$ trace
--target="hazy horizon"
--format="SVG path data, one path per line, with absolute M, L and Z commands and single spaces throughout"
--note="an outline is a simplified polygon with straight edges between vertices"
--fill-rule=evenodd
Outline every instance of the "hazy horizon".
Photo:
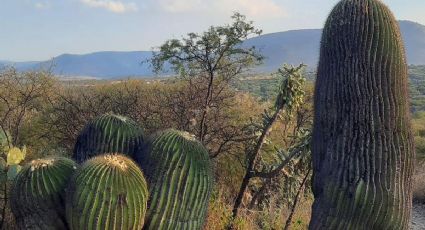
M 258 28 L 263 29 L 263 34 L 299 29 L 321 29 L 329 12 L 338 0 L 301 0 L 297 1 L 285 0 L 216 0 L 212 1 L 200 0 L 146 0 L 142 1 L 130 0 L 65 0 L 61 1 L 45 0 L 4 0 L 0 9 L 0 26 L 2 35 L 0 39 L 0 60 L 17 62 L 46 60 L 65 53 L 74 54 L 82 54 L 103 51 L 137 51 L 148 50 L 159 45 L 167 39 L 180 37 L 190 32 L 202 32 L 211 25 L 220 25 L 228 23 L 233 12 L 237 11 L 246 15 L 249 20 L 253 20 Z M 415 0 L 404 2 L 397 0 L 384 0 L 394 13 L 398 20 L 407 20 L 425 24 L 425 15 L 421 12 L 425 7 L 425 1 Z

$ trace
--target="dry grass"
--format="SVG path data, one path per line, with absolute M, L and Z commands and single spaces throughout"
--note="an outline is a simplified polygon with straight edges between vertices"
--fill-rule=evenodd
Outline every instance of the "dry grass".
M 8 230 L 17 230 L 17 229 L 14 217 L 9 207 L 9 202 L 6 204 L 4 199 L 5 197 L 3 192 L 0 192 L 0 209 L 1 211 L 0 216 L 0 220 L 3 220 L 3 225 L 1 229 Z M 4 217 L 2 216 L 3 208 L 6 206 L 5 212 L 5 216 Z M 7 197 L 10 197 L 10 193 L 9 196 Z M 7 186 L 10 187 L 10 185 Z
M 421 201 L 425 202 L 425 163 L 423 162 L 421 163 L 417 163 L 416 165 L 414 174 L 413 179 L 413 196 L 415 200 Z
M 241 209 L 240 212 L 239 217 L 235 222 L 234 227 L 238 230 L 266 230 L 283 229 L 284 226 L 289 215 L 289 211 L 287 209 L 281 210 L 270 208 L 269 210 L 259 211 L 252 211 Z M 204 230 L 221 230 L 226 228 L 230 224 L 231 218 L 231 205 L 224 201 L 219 194 L 213 198 L 210 204 L 207 219 Z M 292 220 L 290 230 L 304 230 L 308 229 L 308 224 L 310 220 L 311 213 L 312 199 L 308 198 L 300 201 Z

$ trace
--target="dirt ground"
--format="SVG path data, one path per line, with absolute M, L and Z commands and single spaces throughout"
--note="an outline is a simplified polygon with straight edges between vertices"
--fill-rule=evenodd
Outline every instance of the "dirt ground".
M 412 229 L 415 230 L 425 230 L 425 164 L 418 164 L 417 163 L 416 168 L 414 175 L 414 187 L 413 191 L 414 200 L 412 214 Z
M 417 202 L 413 204 L 412 218 L 413 216 L 412 223 L 412 228 L 410 229 L 417 230 L 425 230 L 425 204 Z

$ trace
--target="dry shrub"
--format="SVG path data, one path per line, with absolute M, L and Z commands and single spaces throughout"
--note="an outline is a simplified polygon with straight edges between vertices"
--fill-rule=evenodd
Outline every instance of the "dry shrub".
M 306 230 L 308 229 L 308 225 L 310 221 L 313 201 L 311 198 L 305 198 L 307 199 L 302 199 L 297 207 L 289 229 L 294 230 Z M 288 211 L 287 210 L 284 216 L 285 222 L 288 215 L 289 215 Z
M 290 209 L 277 209 L 272 206 L 268 209 L 259 211 L 244 209 L 240 209 L 239 216 L 234 222 L 234 226 L 236 230 L 268 230 L 283 229 L 289 215 Z M 220 230 L 225 229 L 231 223 L 232 207 L 229 203 L 225 201 L 221 192 L 217 192 L 213 194 L 209 207 L 208 214 L 204 229 L 207 230 Z M 313 201 L 310 196 L 305 196 L 299 202 L 295 212 L 289 229 L 294 230 L 306 230 L 310 221 L 311 212 L 311 208 Z
M 425 202 L 425 163 L 423 162 L 417 162 L 414 173 L 413 178 L 413 194 L 414 200 Z

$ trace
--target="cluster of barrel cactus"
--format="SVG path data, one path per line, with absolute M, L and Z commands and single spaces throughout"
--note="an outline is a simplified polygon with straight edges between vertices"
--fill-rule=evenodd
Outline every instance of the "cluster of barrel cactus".
M 407 96 L 407 71 L 405 54 L 397 22 L 387 7 L 380 0 L 342 0 L 336 6 L 328 18 L 322 37 L 320 59 L 315 94 L 315 115 L 313 139 L 314 194 L 315 198 L 310 229 L 408 229 L 411 209 L 412 191 L 413 145 L 409 122 Z M 57 157 L 35 160 L 21 170 L 14 182 L 11 203 L 11 207 L 20 229 L 201 229 L 205 218 L 208 201 L 212 186 L 212 176 L 207 152 L 200 142 L 188 133 L 170 129 L 157 133 L 145 140 L 142 129 L 131 119 L 110 114 L 106 114 L 96 119 L 86 126 L 77 140 L 73 157 L 81 166 L 69 159 Z
M 144 229 L 201 229 L 206 215 L 209 197 L 212 187 L 212 176 L 207 152 L 200 142 L 188 133 L 172 130 L 167 130 L 154 135 L 145 142 L 142 129 L 132 119 L 112 114 L 105 114 L 88 123 L 79 136 L 74 149 L 73 160 L 62 157 L 49 157 L 32 161 L 21 170 L 13 184 L 11 207 L 20 229 L 129 229 L 133 230 Z M 146 182 L 144 174 L 148 177 Z

